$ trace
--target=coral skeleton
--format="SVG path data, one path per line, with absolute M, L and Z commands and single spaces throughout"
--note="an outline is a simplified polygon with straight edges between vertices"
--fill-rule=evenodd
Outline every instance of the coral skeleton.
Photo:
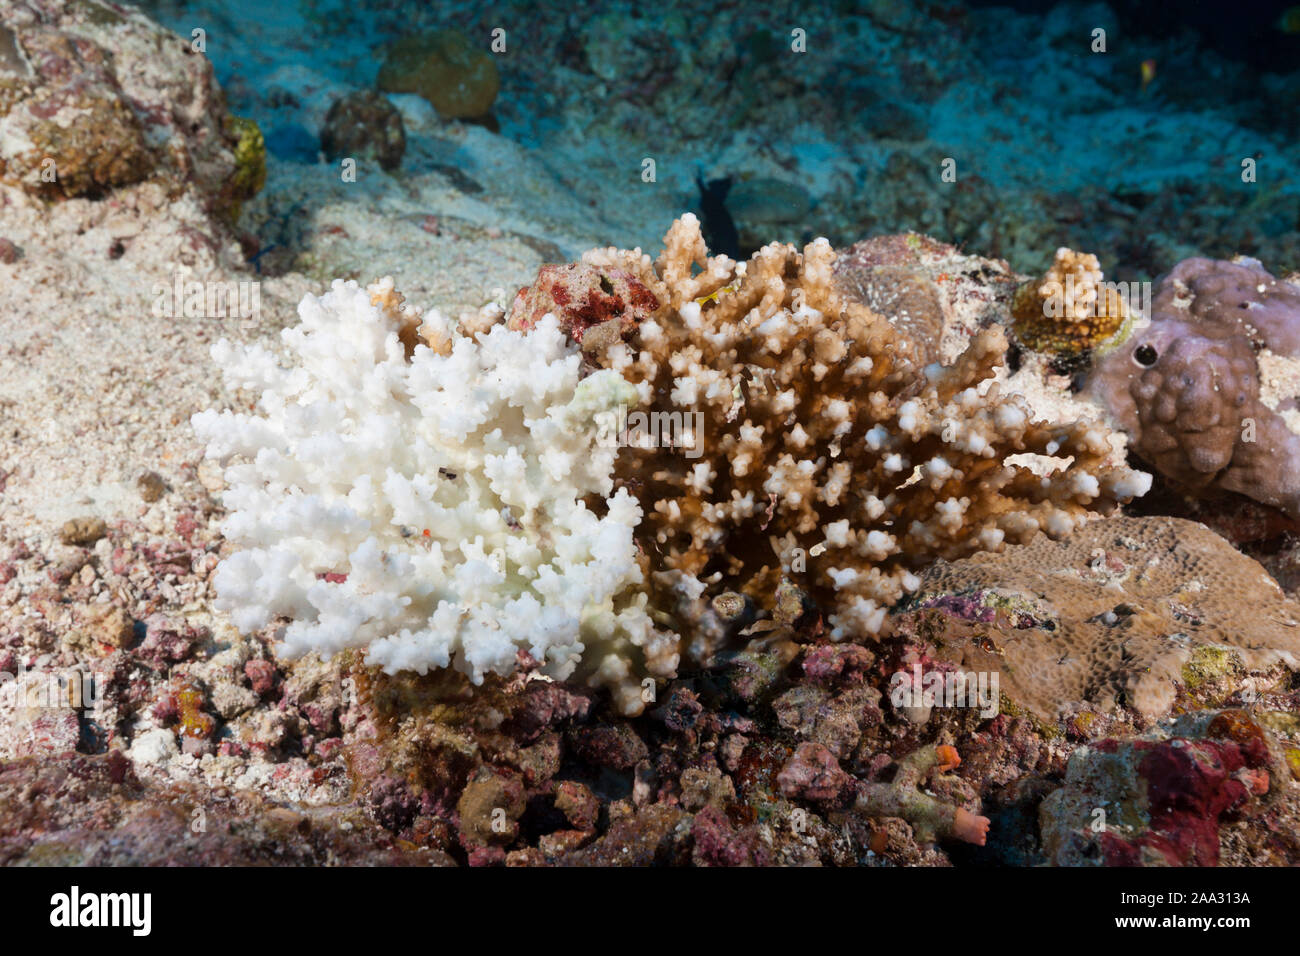
M 579 673 L 595 686 L 608 686 L 624 713 L 640 711 L 642 677 L 672 675 L 677 663 L 675 637 L 655 628 L 646 606 L 632 533 L 642 509 L 626 490 L 612 490 L 613 449 L 598 446 L 595 438 L 601 419 L 635 394 L 616 373 L 599 372 L 579 381 L 580 356 L 550 317 L 525 334 L 498 325 L 472 339 L 435 312 L 424 317 L 402 301 L 389 278 L 366 289 L 338 280 L 324 297 L 308 296 L 299 307 L 300 325 L 281 334 L 293 362 L 284 367 L 263 347 L 236 348 L 223 339 L 212 350 L 229 383 L 258 392 L 258 414 L 204 411 L 192 419 L 210 458 L 238 460 L 228 468 L 224 535 L 239 549 L 216 570 L 217 605 L 246 633 L 287 617 L 281 650 L 291 657 L 365 647 L 367 662 L 391 673 L 454 666 L 479 684 L 487 673 L 509 674 L 523 651 L 557 680 Z M 587 495 L 602 499 L 600 516 L 584 505 Z

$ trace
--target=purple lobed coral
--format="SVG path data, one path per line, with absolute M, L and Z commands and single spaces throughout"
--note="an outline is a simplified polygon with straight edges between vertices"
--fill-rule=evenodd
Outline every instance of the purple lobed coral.
M 1098 364 L 1086 385 L 1090 394 L 1103 403 L 1131 439 L 1134 450 L 1176 485 L 1198 493 L 1213 489 L 1236 492 L 1300 518 L 1300 437 L 1289 430 L 1282 416 L 1261 399 L 1258 354 L 1265 349 L 1284 357 L 1300 357 L 1300 288 L 1292 281 L 1276 279 L 1254 259 L 1228 261 L 1194 258 L 1179 263 L 1160 283 L 1153 301 L 1150 323 Z

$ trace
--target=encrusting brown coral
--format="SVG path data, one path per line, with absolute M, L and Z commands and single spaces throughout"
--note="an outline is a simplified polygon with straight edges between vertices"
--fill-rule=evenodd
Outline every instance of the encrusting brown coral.
M 1003 698 L 1049 721 L 1082 702 L 1107 712 L 1120 704 L 1151 720 L 1166 715 L 1182 691 L 1191 707 L 1199 697 L 1231 694 L 1250 688 L 1261 697 L 1286 669 L 1300 669 L 1300 604 L 1288 598 L 1263 568 L 1203 525 L 1175 518 L 1134 518 L 1115 516 L 1092 523 L 1060 542 L 1041 539 L 998 556 L 980 555 L 928 570 L 917 598 L 921 607 L 937 607 L 974 623 L 963 666 L 973 670 L 1000 670 Z
M 1107 429 L 1087 421 L 1063 425 L 1036 422 L 1025 400 L 988 382 L 1007 348 L 999 327 L 981 331 L 952 366 L 920 366 L 911 343 L 865 305 L 843 298 L 832 283 L 833 248 L 820 239 L 799 250 L 784 244 L 769 244 L 744 263 L 708 254 L 696 218 L 687 214 L 673 224 L 657 262 L 636 251 L 593 250 L 586 264 L 632 274 L 660 304 L 629 338 L 606 349 L 602 361 L 637 385 L 649 428 L 629 417 L 615 480 L 634 491 L 646 511 L 636 533 L 654 582 L 693 602 L 716 580 L 734 581 L 764 606 L 787 576 L 830 612 L 833 639 L 876 634 L 884 627 L 887 609 L 920 582 L 915 573 L 939 557 L 952 559 L 1032 538 L 1039 529 L 1058 537 L 1148 488 L 1150 477 L 1113 463 Z M 1028 454 L 1055 465 L 1046 475 L 1011 457 Z
M 1032 350 L 1067 357 L 1083 354 L 1108 342 L 1123 329 L 1129 317 L 1127 304 L 1118 290 L 1104 283 L 1099 261 L 1095 255 L 1080 253 L 1063 247 L 1057 250 L 1052 266 L 1042 278 L 1024 284 L 1016 292 L 1011 305 L 1015 333 L 1019 343 Z

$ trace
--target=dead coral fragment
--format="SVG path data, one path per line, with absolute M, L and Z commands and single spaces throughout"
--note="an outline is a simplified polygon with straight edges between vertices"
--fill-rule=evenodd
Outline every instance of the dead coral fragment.
M 102 518 L 90 516 L 70 519 L 60 527 L 59 538 L 63 543 L 74 546 L 89 547 L 107 534 L 107 524 Z
M 383 170 L 390 172 L 400 167 L 406 144 L 405 130 L 400 112 L 381 94 L 372 90 L 358 90 L 340 97 L 331 104 L 321 134 L 321 147 L 327 158 L 333 160 L 343 157 L 373 157 Z
M 1063 247 L 1057 250 L 1053 264 L 1042 278 L 1022 285 L 1013 297 L 1011 309 L 1016 337 L 1021 344 L 1032 350 L 1067 357 L 1077 356 L 1103 345 L 1117 335 L 1129 319 L 1128 307 L 1117 289 L 1103 283 L 1103 276 L 1097 256 L 1077 252 Z
M 68 2 L 0 5 L 0 180 L 39 197 L 97 199 L 144 182 L 158 184 L 171 199 L 189 193 L 211 211 L 228 216 L 256 183 L 256 160 L 264 149 L 228 126 L 230 119 L 209 59 L 195 55 L 189 43 L 123 4 Z
M 555 314 L 565 332 L 588 351 L 593 351 L 592 337 L 601 338 L 601 349 L 630 333 L 641 319 L 653 314 L 659 307 L 659 301 L 639 280 L 624 270 L 599 268 L 583 263 L 570 263 L 561 265 L 543 265 L 532 285 L 520 290 L 514 301 L 508 321 L 510 329 L 525 331 L 532 329 L 545 314 Z
M 961 763 L 956 751 L 951 745 L 930 745 L 913 752 L 900 761 L 894 780 L 887 784 L 863 784 L 855 801 L 855 811 L 873 817 L 900 817 L 910 822 L 918 842 L 933 842 L 939 838 L 951 838 L 981 846 L 985 843 L 990 822 L 988 818 L 942 801 L 922 791 L 922 785 L 933 776 L 947 773 Z
M 887 608 L 919 583 L 914 573 L 939 557 L 952 559 L 1032 538 L 1039 529 L 1057 537 L 1146 489 L 1150 477 L 1110 463 L 1109 431 L 1086 421 L 1062 426 L 1037 423 L 1023 398 L 988 383 L 1007 346 L 999 328 L 982 331 L 951 367 L 919 367 L 907 358 L 912 352 L 885 318 L 841 296 L 831 280 L 835 253 L 824 239 L 800 251 L 771 243 L 744 264 L 708 254 L 694 215 L 674 222 L 656 263 L 639 251 L 597 250 L 587 254 L 588 264 L 633 273 L 662 304 L 652 318 L 641 322 L 629 345 L 609 348 L 605 360 L 638 386 L 642 408 L 654 411 L 676 434 L 627 432 L 615 477 L 648 504 L 637 538 L 658 578 L 694 601 L 716 573 L 740 582 L 760 604 L 769 605 L 783 573 L 831 612 L 834 639 L 879 633 Z M 1045 478 L 1008 457 L 1026 453 L 1058 459 L 1062 467 Z
M 922 790 L 925 784 L 953 770 L 961 761 L 952 745 L 927 745 L 900 759 L 893 781 L 886 783 L 859 783 L 842 770 L 834 754 L 820 743 L 803 742 L 777 775 L 778 788 L 783 795 L 829 805 L 846 805 L 850 799 L 854 812 L 873 819 L 896 818 L 906 820 L 912 827 L 916 840 L 921 843 L 932 843 L 939 839 L 955 839 L 984 846 L 990 820 L 939 798 Z

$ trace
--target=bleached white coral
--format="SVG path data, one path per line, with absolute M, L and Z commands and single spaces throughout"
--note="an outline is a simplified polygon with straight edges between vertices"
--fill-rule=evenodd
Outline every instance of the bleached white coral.
M 263 347 L 237 349 L 223 341 L 211 350 L 230 384 L 259 390 L 258 415 L 206 410 L 191 419 L 211 458 L 239 460 L 227 469 L 225 536 L 240 549 L 216 570 L 217 605 L 245 632 L 288 617 L 281 650 L 288 657 L 367 647 L 366 661 L 391 673 L 454 666 L 478 684 L 487 673 L 508 674 L 525 650 L 557 679 L 576 675 L 611 688 L 623 712 L 639 712 L 644 675 L 671 676 L 677 664 L 676 636 L 656 630 L 647 609 L 632 531 L 642 517 L 639 504 L 625 490 L 611 496 L 615 449 L 595 440 L 601 423 L 620 404 L 635 404 L 637 392 L 616 371 L 600 371 L 580 381 L 580 355 L 550 315 L 525 334 L 498 325 L 474 338 L 459 334 L 437 313 L 424 317 L 421 345 L 408 336 L 419 313 L 394 307 L 391 279 L 366 289 L 338 280 L 324 297 L 307 296 L 299 307 L 300 325 L 281 334 L 291 360 L 284 366 Z M 589 494 L 606 498 L 603 516 L 582 503 Z

